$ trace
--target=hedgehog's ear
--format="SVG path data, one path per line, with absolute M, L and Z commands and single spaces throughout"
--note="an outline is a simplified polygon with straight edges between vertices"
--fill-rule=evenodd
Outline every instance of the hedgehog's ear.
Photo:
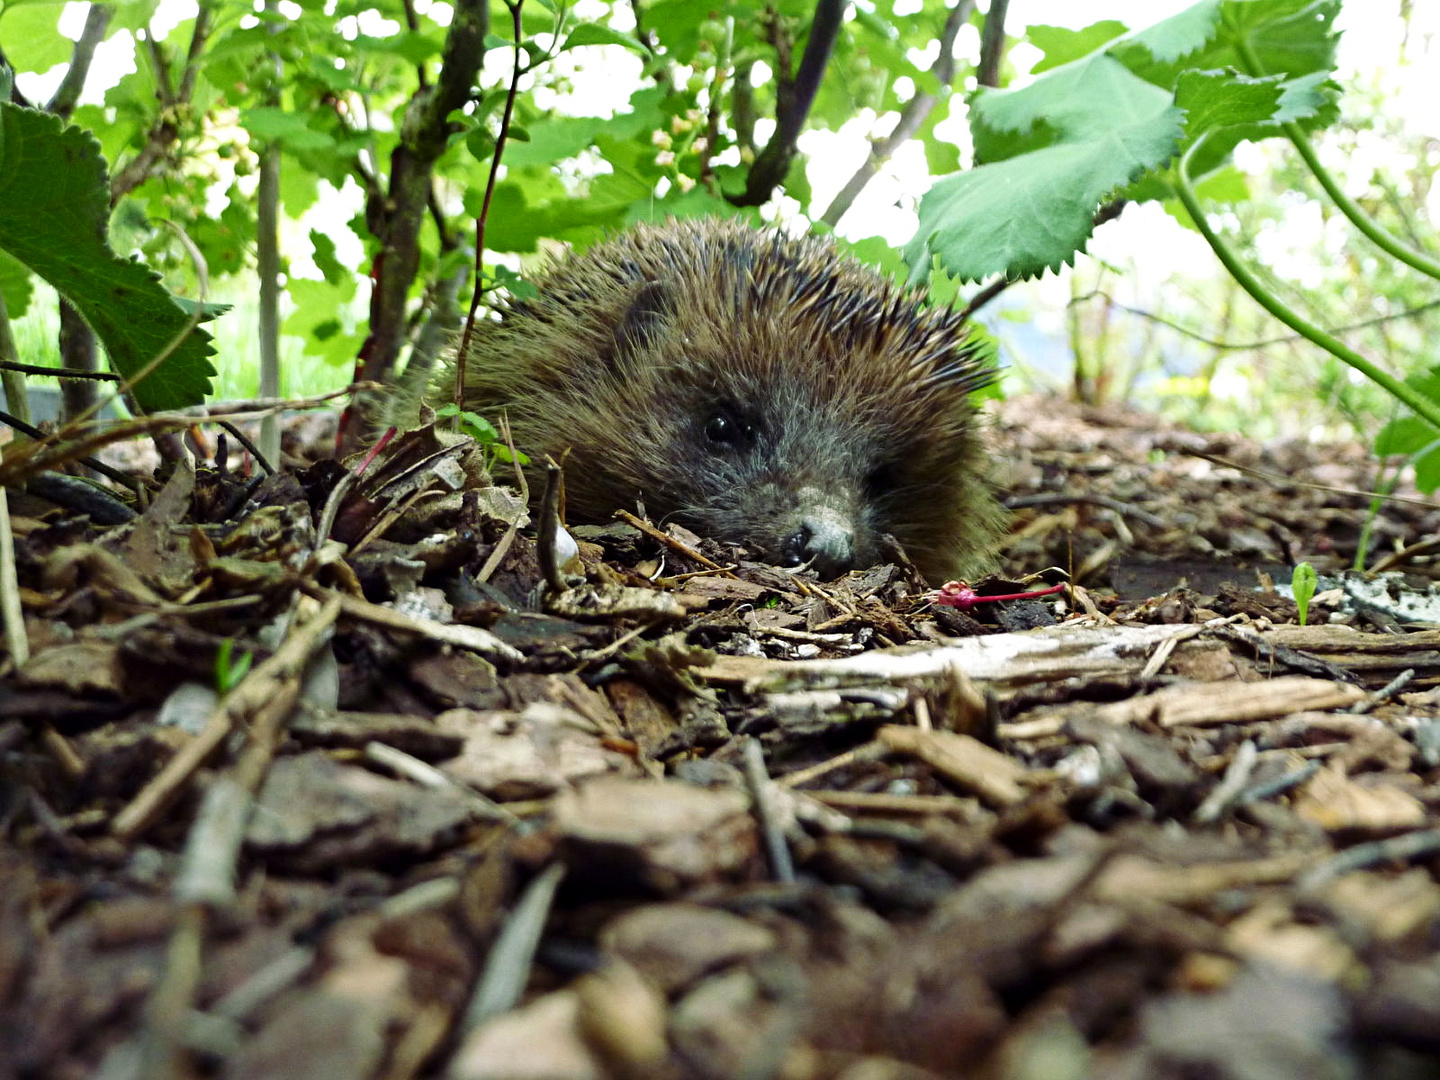
M 673 298 L 668 288 L 661 281 L 651 280 L 641 284 L 630 297 L 628 305 L 615 330 L 615 354 L 620 355 L 635 352 L 647 347 L 661 329 L 668 316 L 674 311 Z

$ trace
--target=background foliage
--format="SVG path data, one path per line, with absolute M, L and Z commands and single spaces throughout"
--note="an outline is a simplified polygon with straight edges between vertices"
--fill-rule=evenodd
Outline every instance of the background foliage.
M 550 242 L 583 244 L 637 219 L 739 212 L 839 229 L 860 256 L 901 273 L 895 213 L 872 195 L 898 191 L 900 217 L 921 223 L 910 269 L 954 273 L 930 279 L 936 297 L 950 301 L 962 281 L 1000 282 L 979 293 L 1021 373 L 1044 380 L 1046 347 L 1011 334 L 990 313 L 1041 322 L 1029 305 L 1001 294 L 1004 281 L 1059 267 L 1071 285 L 1069 392 L 1091 401 L 1142 393 L 1211 424 L 1246 421 L 1244 398 L 1215 391 L 1251 378 L 1261 418 L 1333 426 L 1338 415 L 1369 437 L 1399 412 L 1392 399 L 1276 325 L 1231 285 L 1211 279 L 1177 283 L 1163 311 L 1115 302 L 1118 280 L 1133 268 L 1078 256 L 1092 230 L 1131 200 L 1156 200 L 1183 219 L 1164 172 L 1205 123 L 1227 131 L 1201 165 L 1212 223 L 1289 303 L 1346 336 L 1399 376 L 1423 374 L 1431 283 L 1352 241 L 1289 156 L 1241 141 L 1271 133 L 1280 103 L 1325 132 L 1319 150 L 1332 160 L 1382 141 L 1408 169 L 1345 179 L 1371 213 L 1422 248 L 1432 241 L 1426 214 L 1437 159 L 1432 139 L 1390 122 L 1376 85 L 1327 90 L 1337 0 L 1208 0 L 1151 29 L 1102 20 L 1082 31 L 1030 26 L 1035 81 L 1012 91 L 1002 2 L 981 13 L 968 0 L 736 3 L 525 3 L 518 12 L 501 2 L 142 2 L 81 7 L 0 0 L 0 50 L 20 74 L 14 101 L 42 108 L 92 133 L 110 168 L 110 246 L 158 271 L 172 295 L 196 298 L 204 273 L 210 294 L 243 301 L 216 324 L 222 390 L 246 391 L 266 284 L 280 288 L 288 392 L 344 382 L 357 372 L 384 379 L 408 359 L 419 373 L 462 316 L 507 93 L 518 72 L 504 162 L 485 214 L 485 281 L 506 283 Z M 14 320 L 40 306 L 34 278 L 0 253 L 0 291 Z M 1234 33 L 1254 33 L 1287 68 L 1237 82 Z M 94 52 L 134 41 L 135 66 L 92 102 L 80 89 L 101 82 Z M 278 272 L 254 286 L 266 245 L 263 175 L 273 161 Z M 860 135 L 870 142 L 836 177 L 817 174 L 814 155 Z M 178 393 L 193 396 L 206 351 L 200 350 Z M 1297 246 L 1296 213 L 1317 219 Z M 22 334 L 28 361 L 49 341 Z M 45 100 L 24 98 L 25 85 L 45 85 Z M 1237 144 L 1248 169 L 1228 165 Z

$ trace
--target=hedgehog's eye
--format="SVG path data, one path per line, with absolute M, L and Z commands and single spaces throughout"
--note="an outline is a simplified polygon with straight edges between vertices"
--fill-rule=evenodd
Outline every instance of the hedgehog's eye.
M 736 426 L 727 417 L 718 415 L 710 418 L 705 426 L 705 435 L 708 440 L 715 443 L 728 443 L 734 441 L 737 431 Z
M 704 427 L 704 433 L 707 441 L 718 446 L 740 447 L 753 439 L 753 426 L 742 423 L 725 414 L 716 414 L 709 418 Z

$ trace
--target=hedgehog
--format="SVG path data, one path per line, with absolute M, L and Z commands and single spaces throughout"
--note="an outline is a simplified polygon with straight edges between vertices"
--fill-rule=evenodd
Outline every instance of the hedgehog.
M 507 414 L 516 444 L 536 463 L 566 454 L 566 518 L 573 523 L 607 523 L 618 509 L 640 507 L 655 520 L 676 523 L 781 566 L 810 566 L 826 579 L 882 561 L 888 533 L 932 583 L 973 574 L 987 566 L 1001 530 L 1001 513 L 986 482 L 986 458 L 972 395 L 996 378 L 992 356 L 958 312 L 932 306 L 817 237 L 794 237 L 733 219 L 676 221 L 636 226 L 555 262 L 535 283 L 536 295 L 500 301 L 496 318 L 476 325 L 466 357 L 465 407 L 489 415 Z M 435 397 L 453 393 L 453 375 L 436 383 Z

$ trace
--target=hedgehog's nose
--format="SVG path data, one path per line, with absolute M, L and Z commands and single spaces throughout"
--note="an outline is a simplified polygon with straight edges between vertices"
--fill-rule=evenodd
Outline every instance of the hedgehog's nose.
M 850 569 L 854 562 L 854 532 L 843 516 L 828 508 L 817 508 L 804 516 L 795 532 L 785 539 L 784 549 L 787 565 L 811 564 L 822 579 L 830 579 Z

